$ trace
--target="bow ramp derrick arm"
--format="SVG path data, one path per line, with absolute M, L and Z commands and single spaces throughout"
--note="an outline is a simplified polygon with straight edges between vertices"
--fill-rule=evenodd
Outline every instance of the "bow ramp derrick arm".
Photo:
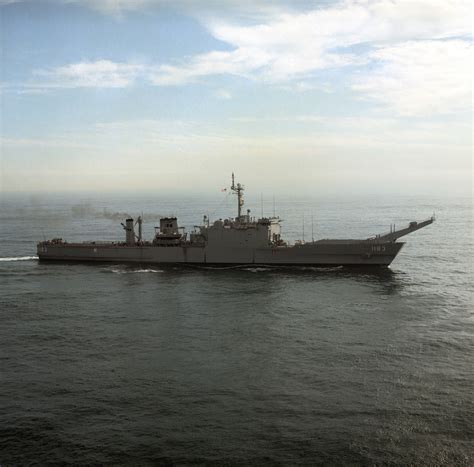
M 382 235 L 377 236 L 376 239 L 377 240 L 385 242 L 394 242 L 399 238 L 422 228 L 433 223 L 436 217 L 432 216 L 431 218 L 421 222 L 415 222 L 417 221 L 410 222 L 409 226 L 403 229 L 393 231 L 389 233 Z

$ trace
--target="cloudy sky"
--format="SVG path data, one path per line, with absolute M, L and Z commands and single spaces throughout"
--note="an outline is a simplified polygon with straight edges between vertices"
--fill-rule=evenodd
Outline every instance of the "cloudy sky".
M 212 192 L 226 184 L 231 171 L 258 193 L 276 186 L 287 193 L 432 193 L 470 195 L 472 178 L 472 2 L 463 0 L 234 1 L 96 0 L 0 0 L 1 67 L 0 182 L 2 191 L 125 190 L 187 191 Z

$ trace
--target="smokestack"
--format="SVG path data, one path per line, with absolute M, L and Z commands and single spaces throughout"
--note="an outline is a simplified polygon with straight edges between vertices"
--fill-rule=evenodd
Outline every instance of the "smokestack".
M 126 234 L 126 244 L 129 246 L 133 246 L 136 244 L 135 243 L 134 223 L 132 218 L 128 218 L 130 219 L 126 219 L 126 224 L 125 228 Z

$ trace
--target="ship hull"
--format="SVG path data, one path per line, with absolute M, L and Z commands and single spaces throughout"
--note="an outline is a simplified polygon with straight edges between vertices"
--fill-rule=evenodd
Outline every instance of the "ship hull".
M 192 245 L 163 247 L 150 245 L 134 246 L 128 246 L 121 244 L 99 244 L 93 243 L 71 244 L 66 243 L 54 244 L 42 243 L 38 244 L 38 256 L 41 261 L 66 261 L 166 264 L 240 265 L 252 264 L 263 265 L 301 265 L 324 266 L 389 266 L 402 247 L 402 242 L 379 243 L 375 242 L 358 240 L 336 241 L 329 240 L 299 245 L 249 249 L 244 247 L 236 248 L 212 248 L 208 246 L 196 246 Z

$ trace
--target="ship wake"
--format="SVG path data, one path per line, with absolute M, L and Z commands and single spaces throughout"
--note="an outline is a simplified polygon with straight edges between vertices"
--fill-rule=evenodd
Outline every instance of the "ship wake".
M 21 256 L 17 257 L 0 257 L 0 262 L 6 262 L 23 261 L 27 261 L 38 260 L 38 256 Z
M 126 274 L 147 273 L 160 273 L 164 272 L 164 271 L 160 269 L 148 268 L 120 268 L 115 267 L 111 268 L 108 268 L 102 271 L 107 272 L 108 272 L 116 274 Z

